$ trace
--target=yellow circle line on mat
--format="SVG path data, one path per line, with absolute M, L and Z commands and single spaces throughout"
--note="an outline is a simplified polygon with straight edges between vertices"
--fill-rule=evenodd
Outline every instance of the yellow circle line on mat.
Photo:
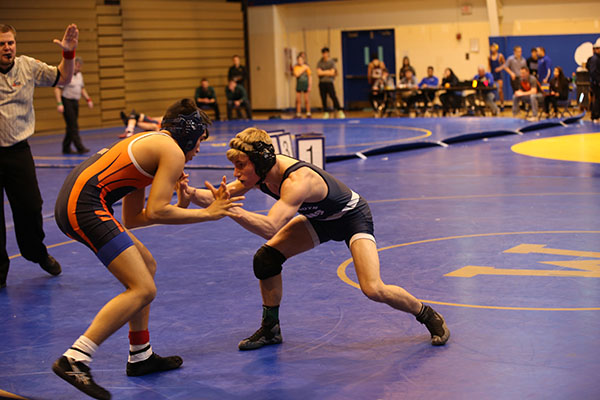
M 468 238 L 513 235 L 536 234 L 566 234 L 583 233 L 600 234 L 600 231 L 536 231 L 514 232 L 474 234 L 428 239 L 389 246 L 378 249 L 378 252 L 394 248 L 418 244 L 437 242 L 447 240 Z M 547 311 L 592 311 L 600 310 L 600 307 L 561 308 L 555 307 L 546 308 L 540 307 L 519 307 L 491 306 L 446 302 L 420 299 L 420 301 L 428 303 L 458 307 L 486 309 L 509 310 Z M 360 289 L 359 284 L 351 280 L 346 273 L 346 268 L 353 262 L 351 257 L 340 264 L 337 270 L 338 277 L 345 283 L 356 288 Z
M 533 157 L 565 161 L 596 163 L 600 163 L 600 133 L 584 133 L 582 134 L 577 134 L 545 138 L 532 140 L 516 144 L 511 147 L 511 150 L 516 153 Z

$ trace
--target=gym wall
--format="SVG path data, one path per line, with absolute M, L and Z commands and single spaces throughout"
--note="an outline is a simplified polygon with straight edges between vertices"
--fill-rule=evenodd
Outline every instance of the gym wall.
M 403 55 L 408 55 L 419 79 L 425 74 L 428 65 L 434 66 L 435 73 L 439 78 L 445 67 L 451 67 L 460 78 L 470 78 L 475 74 L 479 63 L 487 66 L 488 48 L 488 39 L 491 33 L 486 0 L 345 0 L 307 3 L 288 4 L 276 6 L 257 6 L 249 8 L 250 51 L 253 107 L 257 109 L 287 108 L 294 106 L 295 82 L 285 67 L 284 48 L 292 48 L 298 51 L 305 50 L 312 70 L 316 74 L 316 64 L 320 57 L 320 49 L 327 44 L 330 49 L 332 57 L 337 58 L 339 75 L 336 80 L 336 90 L 339 100 L 343 101 L 343 67 L 341 49 L 341 32 L 346 30 L 395 29 L 396 67 L 400 67 Z M 500 36 L 600 33 L 600 3 L 596 0 L 498 0 Z M 279 48 L 252 44 L 258 29 L 263 37 L 280 31 Z M 321 107 L 315 75 L 314 88 L 310 96 L 312 107 Z M 462 4 L 470 4 L 470 13 L 463 15 Z M 255 79 L 266 69 L 265 79 Z M 472 40 L 479 46 L 476 52 L 472 47 Z M 462 35 L 460 41 L 455 37 L 458 32 Z M 548 49 L 551 58 L 553 53 Z
M 79 124 L 81 129 L 103 126 L 117 126 L 123 124 L 118 116 L 119 111 L 133 108 L 152 116 L 161 115 L 171 102 L 183 97 L 192 97 L 202 77 L 207 77 L 215 90 L 220 104 L 224 104 L 227 73 L 233 53 L 240 55 L 244 64 L 244 44 L 243 17 L 239 3 L 231 3 L 224 0 L 121 0 L 120 5 L 105 5 L 103 0 L 55 0 L 51 2 L 40 0 L 0 0 L 1 22 L 12 25 L 17 29 L 17 55 L 28 55 L 57 66 L 61 59 L 60 48 L 51 41 L 55 38 L 61 39 L 68 23 L 76 23 L 81 31 L 77 54 L 84 60 L 83 73 L 86 87 L 96 106 L 91 110 L 81 101 Z M 35 94 L 36 132 L 59 132 L 64 130 L 64 119 L 57 111 L 53 88 L 37 88 Z

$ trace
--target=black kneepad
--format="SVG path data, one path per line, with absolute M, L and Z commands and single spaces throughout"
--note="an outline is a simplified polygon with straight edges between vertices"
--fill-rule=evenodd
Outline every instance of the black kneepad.
M 265 244 L 256 252 L 253 261 L 253 266 L 255 275 L 259 280 L 264 280 L 277 275 L 281 273 L 282 269 L 282 264 L 285 262 L 286 258 L 281 252 L 274 248 Z

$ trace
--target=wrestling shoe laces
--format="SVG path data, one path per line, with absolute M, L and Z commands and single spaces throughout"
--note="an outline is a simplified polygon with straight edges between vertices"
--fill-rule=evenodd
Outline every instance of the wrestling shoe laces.
M 96 399 L 103 400 L 111 400 L 111 394 L 106 390 L 94 382 L 89 367 L 83 363 L 74 360 L 65 356 L 63 356 L 56 360 L 51 369 L 60 377 L 67 382 L 86 394 Z
M 278 322 L 271 327 L 265 326 L 261 326 L 254 334 L 247 338 L 239 342 L 238 347 L 241 350 L 250 350 L 257 349 L 266 345 L 278 344 L 282 343 L 282 337 L 280 327 Z

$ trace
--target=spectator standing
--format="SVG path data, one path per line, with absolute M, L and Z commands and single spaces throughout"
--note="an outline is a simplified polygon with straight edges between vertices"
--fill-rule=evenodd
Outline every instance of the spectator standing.
M 535 77 L 530 74 L 528 68 L 524 66 L 521 68 L 520 75 L 520 87 L 514 92 L 512 110 L 513 118 L 518 115 L 520 104 L 521 102 L 531 104 L 532 116 L 531 120 L 536 120 L 538 113 L 538 102 L 542 96 L 539 89 L 539 83 Z
M 220 114 L 215 91 L 213 87 L 209 85 L 209 82 L 207 78 L 202 78 L 200 86 L 196 88 L 195 93 L 195 102 L 197 107 L 201 109 L 212 109 L 215 114 L 215 120 L 220 122 Z
M 503 67 L 506 72 L 510 75 L 511 81 L 511 85 L 513 92 L 520 89 L 519 81 L 520 79 L 520 71 L 522 67 L 526 67 L 526 60 L 522 56 L 522 50 L 521 46 L 515 46 L 513 49 L 513 55 L 509 56 L 505 63 Z
M 504 55 L 498 52 L 499 48 L 498 43 L 493 43 L 490 47 L 490 55 L 488 60 L 490 71 L 495 82 L 498 88 L 498 92 L 500 103 L 500 109 L 503 110 L 504 108 L 504 101 L 503 78 L 502 73 L 504 65 L 506 61 Z
M 0 193 L 6 192 L 12 211 L 18 247 L 23 257 L 28 260 L 39 264 L 44 270 L 52 275 L 61 274 L 60 264 L 48 253 L 43 241 L 44 237 L 42 211 L 42 199 L 38 185 L 33 158 L 27 139 L 34 134 L 35 127 L 35 117 L 33 103 L 33 95 L 35 87 L 44 86 L 67 85 L 71 80 L 73 75 L 75 50 L 78 43 L 78 28 L 73 24 L 68 26 L 62 39 L 53 41 L 62 48 L 63 57 L 57 68 L 27 56 L 16 57 L 16 31 L 12 26 L 0 24 L 0 77 Z M 0 289 L 5 287 L 10 262 L 6 249 L 6 228 L 4 218 L 4 207 L 0 207 L 1 228 L 0 235 Z
M 549 106 L 552 105 L 554 110 L 555 115 L 558 114 L 557 109 L 557 102 L 560 100 L 567 100 L 569 93 L 569 81 L 565 76 L 563 71 L 561 67 L 558 66 L 554 68 L 554 75 L 551 79 L 549 83 L 549 91 L 548 95 L 544 97 L 544 110 L 549 116 Z
M 66 125 L 66 130 L 62 145 L 62 154 L 72 154 L 71 144 L 74 144 L 77 154 L 84 154 L 91 151 L 83 145 L 79 133 L 78 121 L 79 107 L 79 101 L 82 95 L 86 100 L 89 109 L 93 108 L 93 102 L 85 88 L 81 69 L 83 62 L 80 57 L 75 57 L 73 76 L 71 80 L 67 85 L 61 86 L 56 86 L 54 90 L 57 103 L 57 111 L 63 115 Z
M 252 114 L 250 104 L 247 95 L 246 91 L 243 86 L 239 85 L 233 79 L 229 81 L 228 85 L 225 89 L 227 101 L 227 114 L 228 120 L 232 120 L 232 113 L 235 109 L 237 116 L 240 120 L 242 117 L 241 109 L 243 108 L 246 112 L 246 118 L 252 120 Z
M 367 77 L 369 85 L 373 85 L 376 80 L 382 77 L 384 68 L 386 69 L 385 63 L 381 60 L 380 61 L 376 54 L 371 54 L 371 61 L 368 65 Z
M 304 98 L 304 102 L 306 110 L 306 117 L 311 119 L 311 111 L 309 98 L 309 94 L 312 88 L 312 75 L 310 67 L 305 62 L 305 53 L 301 52 L 297 57 L 297 63 L 293 69 L 293 73 L 296 78 L 296 117 L 300 119 L 302 107 L 301 109 L 302 98 Z
M 600 123 L 600 37 L 593 46 L 593 50 L 594 54 L 587 60 L 586 65 L 588 69 L 590 78 L 590 90 L 593 96 L 592 103 L 592 111 L 591 118 L 594 123 Z
M 247 72 L 245 67 L 241 63 L 240 57 L 237 55 L 232 56 L 233 64 L 229 69 L 228 74 L 228 81 L 234 80 L 237 84 L 239 86 L 246 88 Z
M 530 70 L 530 74 L 537 78 L 538 78 L 538 63 L 539 59 L 537 49 L 536 47 L 535 47 L 531 49 L 531 55 L 527 60 L 527 66 Z
M 538 47 L 537 52 L 539 56 L 538 65 L 538 81 L 545 84 L 549 82 L 553 75 L 552 62 L 549 56 L 547 56 L 543 47 Z
M 402 67 L 400 68 L 399 75 L 398 79 L 399 81 L 406 76 L 406 71 L 410 70 L 412 72 L 412 76 L 416 78 L 416 72 L 412 66 L 410 65 L 410 61 L 408 56 L 404 56 L 403 59 Z
M 327 97 L 329 96 L 332 100 L 334 109 L 337 113 L 338 118 L 345 118 L 345 114 L 341 108 L 335 91 L 334 82 L 335 78 L 337 75 L 337 71 L 334 60 L 330 58 L 330 53 L 329 48 L 325 47 L 321 49 L 322 56 L 317 65 L 317 73 L 319 77 L 319 89 L 324 113 L 322 118 L 327 119 L 329 118 L 329 113 L 327 105 Z
M 388 69 L 383 69 L 381 77 L 375 80 L 371 86 L 370 97 L 371 104 L 373 108 L 375 119 L 383 116 L 386 110 L 387 98 L 386 83 L 389 77 Z

